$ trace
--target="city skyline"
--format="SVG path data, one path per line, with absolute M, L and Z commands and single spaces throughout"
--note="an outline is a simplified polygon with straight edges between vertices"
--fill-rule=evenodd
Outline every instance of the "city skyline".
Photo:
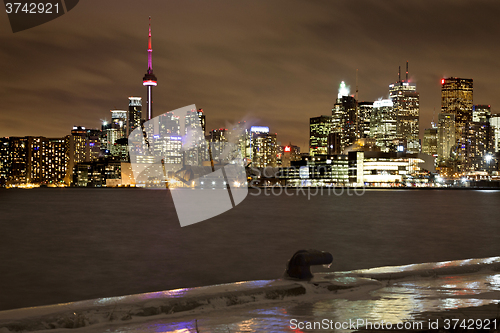
M 431 2 L 408 4 L 361 2 L 365 4 L 356 13 L 358 19 L 349 26 L 344 25 L 341 14 L 356 11 L 352 5 L 341 1 L 335 4 L 311 3 L 291 3 L 283 10 L 284 3 L 275 2 L 262 16 L 263 3 L 241 4 L 225 3 L 224 11 L 217 5 L 172 2 L 168 4 L 153 1 L 147 10 L 138 4 L 122 2 L 117 16 L 106 15 L 116 7 L 111 4 L 88 1 L 67 15 L 42 26 L 15 34 L 11 33 L 7 20 L 3 21 L 1 37 L 4 46 L 1 85 L 4 95 L 4 109 L 0 116 L 0 136 L 30 136 L 63 137 L 76 125 L 99 129 L 99 119 L 107 116 L 110 109 L 127 109 L 127 96 L 146 97 L 141 81 L 145 69 L 146 47 L 144 38 L 149 12 L 154 12 L 156 74 L 162 77 L 162 85 L 155 89 L 155 113 L 160 114 L 194 102 L 206 111 L 208 130 L 246 119 L 272 128 L 282 145 L 290 142 L 304 149 L 308 146 L 309 118 L 328 113 L 335 103 L 339 81 L 345 81 L 354 95 L 358 68 L 359 101 L 370 101 L 388 97 L 387 86 L 397 81 L 398 67 L 409 61 L 410 81 L 416 83 L 420 96 L 420 139 L 433 118 L 436 123 L 441 106 L 440 87 L 442 77 L 462 77 L 474 79 L 474 104 L 492 104 L 492 113 L 497 113 L 500 98 L 495 94 L 498 71 L 492 60 L 496 47 L 490 42 L 496 30 L 493 18 L 499 12 L 500 6 L 492 1 L 481 1 L 474 4 L 445 2 L 427 7 Z M 408 29 L 397 29 L 398 19 L 386 23 L 384 18 L 399 17 L 405 14 Z M 464 18 L 459 35 L 449 24 L 458 18 Z M 389 26 L 393 26 L 394 39 L 383 33 Z M 474 15 L 482 15 L 482 20 L 474 19 Z M 422 16 L 430 7 L 435 10 Z

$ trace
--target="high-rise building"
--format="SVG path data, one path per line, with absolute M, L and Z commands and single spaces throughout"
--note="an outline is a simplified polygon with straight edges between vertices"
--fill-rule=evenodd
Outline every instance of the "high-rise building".
M 500 114 L 493 114 L 490 118 L 490 123 L 492 127 L 493 133 L 493 147 L 495 152 L 498 153 L 500 150 Z
M 269 133 L 269 128 L 261 126 L 252 126 L 250 130 L 252 138 L 251 140 L 252 148 L 252 167 L 260 168 L 269 167 L 276 167 L 277 149 L 277 137 L 276 133 Z
M 467 166 L 466 170 L 471 172 L 476 171 L 487 171 L 489 168 L 489 161 L 485 161 L 487 156 L 492 156 L 494 149 L 494 133 L 488 120 L 483 122 L 473 122 L 469 124 L 467 136 L 468 137 L 467 154 Z
M 66 142 L 65 138 L 43 138 L 42 144 L 41 182 L 47 184 L 58 184 L 63 183 L 67 173 L 68 161 Z
M 434 156 L 438 156 L 438 128 L 432 127 L 434 128 L 429 128 L 425 129 L 424 134 L 422 145 L 422 153 Z
M 373 108 L 373 102 L 358 102 L 358 110 L 359 119 L 358 124 L 359 128 L 360 138 L 369 138 L 370 136 L 370 123 L 371 115 Z
M 5 184 L 10 174 L 11 164 L 10 142 L 9 138 L 0 138 L 0 187 L 5 186 Z
M 28 164 L 28 137 L 10 137 L 10 152 L 11 168 L 10 175 L 8 181 L 13 184 L 23 184 L 27 183 L 28 175 L 27 176 Z
M 56 185 L 62 183 L 66 174 L 67 168 L 67 153 L 66 140 L 62 138 L 28 137 L 12 137 L 7 139 L 9 148 L 8 168 L 0 168 L 0 176 L 7 183 L 14 186 L 35 185 L 45 184 L 46 185 Z M 7 141 L 2 140 L 4 144 Z
M 332 110 L 332 133 L 335 133 L 335 140 L 331 140 L 334 142 L 340 142 L 340 147 L 335 148 L 335 152 L 341 152 L 346 148 L 352 145 L 357 139 L 361 137 L 360 122 L 358 111 L 358 107 L 356 99 L 352 96 L 349 96 L 349 89 L 343 80 L 340 85 L 336 101 Z
M 491 115 L 491 109 L 490 105 L 473 105 L 472 112 L 472 121 L 475 122 L 484 122 L 488 121 L 488 120 Z
M 151 16 L 149 19 L 149 26 L 148 49 L 148 68 L 146 73 L 143 79 L 143 85 L 147 87 L 147 120 L 151 120 L 153 117 L 153 86 L 157 86 L 157 79 L 153 72 L 152 59 L 151 28 Z
M 358 120 L 358 111 L 357 102 L 353 96 L 343 96 L 338 98 L 332 110 L 332 115 L 333 119 L 332 121 L 333 133 L 340 133 L 340 151 L 342 151 L 353 144 L 360 136 Z
M 140 126 L 141 126 L 142 112 L 142 98 L 140 97 L 129 97 L 128 123 L 128 129 L 127 136 L 131 134 L 134 129 Z
M 324 155 L 328 154 L 329 146 L 329 142 L 331 139 L 333 132 L 333 116 L 323 115 L 318 117 L 310 118 L 310 132 L 309 149 L 309 153 L 311 156 L 318 155 Z
M 397 144 L 395 144 L 395 140 L 397 140 L 397 117 L 393 105 L 393 101 L 390 99 L 386 99 L 373 102 L 373 108 L 370 121 L 370 137 L 375 139 L 377 147 L 383 152 L 397 151 Z
M 455 78 L 443 78 L 441 81 L 442 90 L 441 95 L 441 112 L 443 113 L 455 115 L 455 126 L 456 132 L 455 136 L 457 147 L 458 171 L 464 171 L 467 161 L 467 143 L 468 145 L 467 132 L 468 125 L 472 120 L 473 96 L 473 79 Z
M 456 135 L 455 114 L 444 113 L 440 113 L 438 117 L 438 159 L 440 164 L 447 163 L 453 157 L 452 154 L 453 150 L 456 145 Z
M 407 152 L 412 153 L 416 153 L 420 152 L 419 133 L 419 93 L 416 92 L 416 85 L 408 81 L 408 64 L 407 62 L 406 80 L 401 80 L 401 76 L 399 74 L 399 80 L 395 83 L 389 85 L 390 98 L 393 102 L 394 110 L 396 114 L 397 138 L 406 142 Z

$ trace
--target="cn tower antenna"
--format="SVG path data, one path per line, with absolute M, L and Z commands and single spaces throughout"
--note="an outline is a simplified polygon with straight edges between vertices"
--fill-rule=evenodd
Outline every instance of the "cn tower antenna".
M 406 63 L 406 82 L 408 82 L 408 60 Z
M 358 100 L 358 69 L 356 69 L 356 91 L 355 98 L 357 102 Z

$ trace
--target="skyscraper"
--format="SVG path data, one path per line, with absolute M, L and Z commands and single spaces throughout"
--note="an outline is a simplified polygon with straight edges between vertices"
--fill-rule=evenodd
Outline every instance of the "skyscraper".
M 276 133 L 269 133 L 269 128 L 262 126 L 252 126 L 250 129 L 251 136 L 252 152 L 252 167 L 262 168 L 267 167 L 276 167 L 277 149 L 277 137 Z
M 438 154 L 438 129 L 434 127 L 433 128 L 429 128 L 425 129 L 424 134 L 422 146 L 422 153 L 435 156 Z
M 399 73 L 399 78 L 397 82 L 389 85 L 390 98 L 393 102 L 394 110 L 396 114 L 396 128 L 398 139 L 402 140 L 406 142 L 407 152 L 414 153 L 420 152 L 419 133 L 419 93 L 416 92 L 416 85 L 408 81 L 408 63 L 407 61 L 406 80 L 401 80 L 401 76 Z
M 500 114 L 493 114 L 490 119 L 490 123 L 492 127 L 493 133 L 493 147 L 495 152 L 498 153 L 500 149 Z
M 350 91 L 343 80 L 339 87 L 338 95 L 332 111 L 332 131 L 335 135 L 336 139 L 332 141 L 340 141 L 340 147 L 336 147 L 335 151 L 342 152 L 347 147 L 352 145 L 357 139 L 361 137 L 360 131 L 357 100 L 353 96 L 349 96 Z
M 310 132 L 309 149 L 309 153 L 311 156 L 318 155 L 327 155 L 329 148 L 329 138 L 332 134 L 333 127 L 333 116 L 323 115 L 318 117 L 310 118 Z
M 149 19 L 150 23 L 149 24 L 148 51 L 148 68 L 146 73 L 143 79 L 143 85 L 147 87 L 147 120 L 151 120 L 153 117 L 153 101 L 152 92 L 153 86 L 157 86 L 157 79 L 153 72 L 152 61 L 151 27 L 151 16 Z
M 447 113 L 440 113 L 438 117 L 438 156 L 439 164 L 444 164 L 450 160 L 452 156 L 452 151 L 455 145 L 456 139 L 456 134 L 455 115 Z
M 373 102 L 373 106 L 370 123 L 370 137 L 376 139 L 376 144 L 383 152 L 396 151 L 396 148 L 393 141 L 397 139 L 397 127 L 396 123 L 397 119 L 394 109 L 392 99 L 387 99 Z
M 442 92 L 441 96 L 442 102 L 441 112 L 455 115 L 455 136 L 457 147 L 459 171 L 463 171 L 467 161 L 467 132 L 468 125 L 472 120 L 473 96 L 473 79 L 453 78 L 444 78 L 441 80 Z
M 140 97 L 129 97 L 128 123 L 128 129 L 127 136 L 131 134 L 135 128 L 139 127 L 141 125 L 142 113 L 142 98 Z

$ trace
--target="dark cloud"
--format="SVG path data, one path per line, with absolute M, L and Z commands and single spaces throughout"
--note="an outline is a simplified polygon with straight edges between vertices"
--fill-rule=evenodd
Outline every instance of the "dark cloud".
M 270 127 L 283 143 L 292 142 L 306 148 L 309 118 L 331 112 L 340 81 L 345 80 L 354 94 L 356 72 L 358 68 L 360 101 L 387 97 L 389 84 L 397 79 L 397 68 L 410 61 L 410 78 L 416 82 L 421 98 L 421 129 L 428 127 L 434 112 L 440 109 L 440 77 L 453 76 L 474 78 L 474 103 L 491 105 L 495 113 L 500 103 L 497 60 L 500 49 L 498 44 L 500 3 L 495 1 L 343 1 L 144 1 L 121 0 L 108 1 L 86 0 L 69 13 L 50 23 L 12 35 L 6 15 L 0 25 L 0 91 L 3 99 L 0 108 L 0 136 L 32 135 L 61 136 L 68 134 L 73 125 L 99 127 L 100 119 L 109 118 L 109 109 L 127 109 L 127 96 L 145 96 L 141 78 L 146 70 L 147 18 L 153 16 L 154 71 L 160 83 L 155 90 L 155 114 L 194 103 L 205 110 L 209 129 L 222 127 L 245 118 Z

